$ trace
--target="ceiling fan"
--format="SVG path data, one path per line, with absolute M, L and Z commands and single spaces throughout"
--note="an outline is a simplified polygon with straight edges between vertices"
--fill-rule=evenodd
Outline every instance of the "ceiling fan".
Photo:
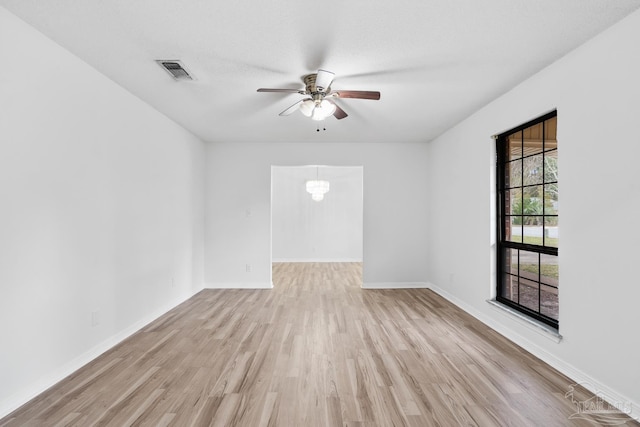
M 332 115 L 338 119 L 342 119 L 348 116 L 346 112 L 333 102 L 333 98 L 351 98 L 375 100 L 380 100 L 380 92 L 374 91 L 332 90 L 331 85 L 335 75 L 333 72 L 320 69 L 316 73 L 310 74 L 303 77 L 303 81 L 305 85 L 305 89 L 281 89 L 259 88 L 257 92 L 298 93 L 301 95 L 307 95 L 308 97 L 298 101 L 280 113 L 279 116 L 285 116 L 290 114 L 299 109 L 306 116 L 316 120 L 323 120 Z

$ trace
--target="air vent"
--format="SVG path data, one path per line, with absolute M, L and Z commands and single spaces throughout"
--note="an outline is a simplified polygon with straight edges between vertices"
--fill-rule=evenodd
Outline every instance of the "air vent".
M 180 61 L 176 60 L 157 60 L 156 62 L 161 66 L 176 80 L 193 80 L 193 78 L 184 67 Z

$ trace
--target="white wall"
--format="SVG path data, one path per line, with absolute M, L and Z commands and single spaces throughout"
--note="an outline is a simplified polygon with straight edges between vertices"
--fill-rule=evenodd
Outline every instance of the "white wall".
M 3 61 L 0 84 L 0 361 L 0 417 L 66 375 L 148 321 L 187 298 L 202 287 L 204 184 L 203 144 L 199 140 L 0 7 L 0 56 Z
M 363 174 L 362 167 L 302 166 L 273 166 L 272 171 L 272 261 L 278 262 L 362 262 L 363 228 Z M 330 190 L 321 201 L 313 201 L 305 189 L 306 180 L 314 180 L 318 177 L 330 183 Z
M 271 247 L 270 188 L 271 166 L 325 165 L 342 166 L 362 165 L 364 173 L 364 282 L 370 284 L 391 283 L 395 284 L 425 282 L 427 275 L 426 263 L 427 241 L 426 143 L 389 143 L 373 144 L 343 143 L 215 143 L 207 145 L 205 264 L 205 285 L 209 287 L 271 287 Z M 246 272 L 246 264 L 252 265 L 251 272 Z
M 640 216 L 640 138 L 637 133 L 640 122 L 640 51 L 637 46 L 640 35 L 640 11 L 624 20 L 495 101 L 432 142 L 429 146 L 430 243 L 428 260 L 430 281 L 446 295 L 486 322 L 576 379 L 589 381 L 595 388 L 614 396 L 616 401 L 635 402 L 636 412 L 640 403 L 640 369 L 638 363 L 640 340 L 637 328 L 640 323 L 637 244 L 640 240 L 640 228 L 635 224 Z M 493 222 L 494 214 L 494 150 L 491 136 L 528 121 L 555 108 L 558 112 L 559 169 L 560 177 L 560 332 L 564 338 L 557 343 L 511 316 L 490 306 L 486 301 L 491 297 L 495 283 Z

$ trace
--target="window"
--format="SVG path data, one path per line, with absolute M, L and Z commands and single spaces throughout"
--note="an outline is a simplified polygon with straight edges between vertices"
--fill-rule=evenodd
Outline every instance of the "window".
M 533 318 L 557 329 L 559 308 L 558 301 L 558 176 L 556 131 L 557 127 L 557 114 L 555 111 L 498 136 L 497 141 L 497 210 L 498 214 L 497 229 L 497 289 L 496 300 Z

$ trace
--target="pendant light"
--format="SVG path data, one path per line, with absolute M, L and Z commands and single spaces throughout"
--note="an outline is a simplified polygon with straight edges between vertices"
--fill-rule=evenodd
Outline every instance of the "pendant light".
M 330 189 L 330 184 L 328 181 L 319 179 L 319 167 L 316 167 L 316 179 L 306 181 L 306 191 L 311 194 L 313 200 L 318 202 L 323 200 L 325 195 Z

